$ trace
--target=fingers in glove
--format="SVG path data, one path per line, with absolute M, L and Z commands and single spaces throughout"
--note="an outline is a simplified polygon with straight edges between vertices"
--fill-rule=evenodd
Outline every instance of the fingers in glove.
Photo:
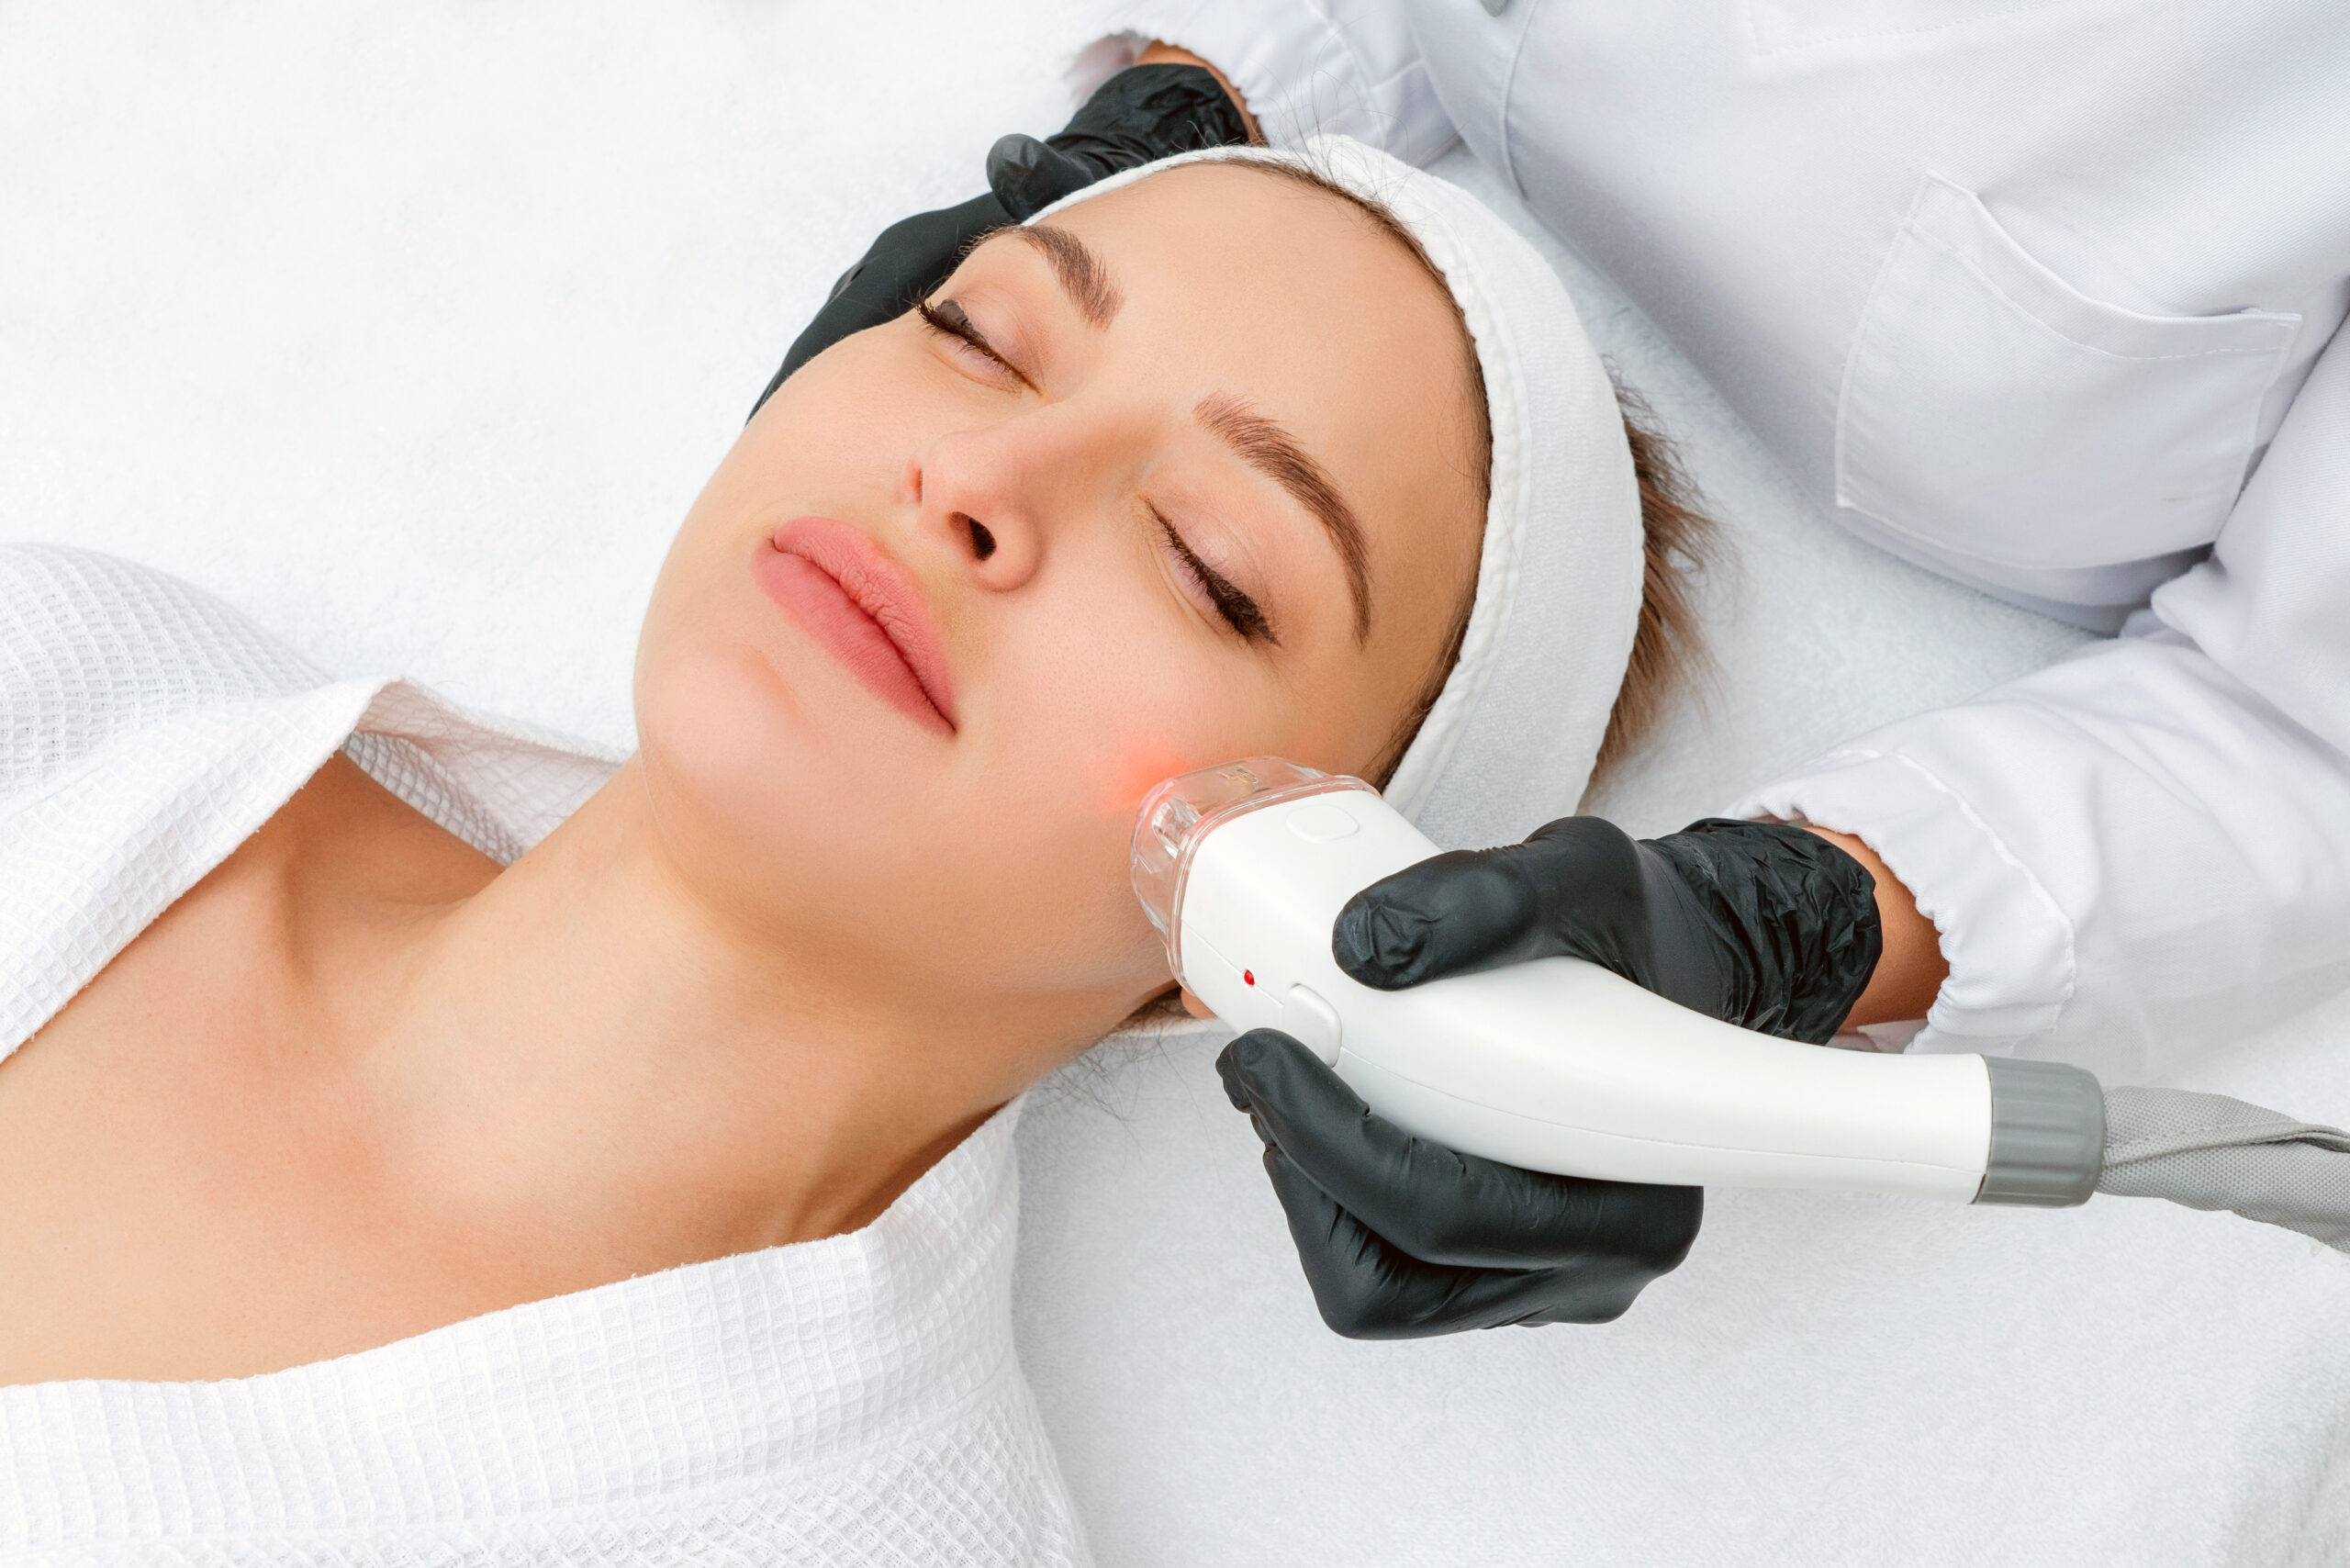
M 1519 846 L 1440 854 L 1375 882 L 1350 900 L 1334 925 L 1333 958 L 1348 976 L 1374 989 L 1397 989 L 1448 976 L 1553 956 L 1584 957 L 1626 973 L 1643 966 L 1649 891 L 1638 844 L 1604 819 L 1579 816 L 1552 823 Z
M 854 333 L 896 319 L 946 280 L 975 241 L 1013 220 L 993 192 L 956 207 L 915 215 L 890 226 L 834 286 L 832 295 L 796 340 L 752 410 L 753 416 L 791 374 L 824 350 Z
M 1228 1100 L 1236 1110 L 1254 1114 L 1249 1092 L 1241 1076 L 1235 1057 L 1237 1039 L 1225 1046 L 1215 1059 L 1215 1067 Z M 1292 1038 L 1273 1030 L 1258 1030 L 1239 1038 L 1262 1036 L 1295 1044 Z
M 1651 1274 L 1616 1282 L 1578 1277 L 1552 1269 L 1512 1270 L 1456 1267 L 1425 1262 L 1394 1247 L 1331 1199 L 1277 1148 L 1267 1149 L 1266 1164 L 1320 1314 L 1332 1331 L 1357 1339 L 1399 1339 L 1524 1323 L 1607 1320 L 1623 1313 Z
M 1213 146 L 1247 144 L 1251 140 L 1245 117 L 1214 73 L 1197 65 L 1161 62 L 1131 66 L 1112 74 L 1080 107 L 1054 142 L 1069 150 L 1105 159 L 1125 155 L 1126 162 L 1143 162 Z
M 886 230 L 867 254 L 845 273 L 822 308 L 798 338 L 752 410 L 754 415 L 793 371 L 848 335 L 898 318 L 949 275 L 971 243 L 993 229 L 1025 220 L 1045 207 L 1121 169 L 1198 148 L 1248 142 L 1246 120 L 1213 73 L 1196 66 L 1156 62 L 1116 72 L 1086 101 L 1065 130 L 1043 142 L 1023 135 L 1002 138 L 988 159 L 989 194 L 957 207 L 915 215 Z
M 989 186 L 1015 220 L 1024 222 L 1058 200 L 1103 178 L 1103 171 L 1088 162 L 1074 158 L 1034 137 L 1017 133 L 1002 136 L 991 148 L 985 163 Z
M 1449 851 L 1374 882 L 1349 900 L 1334 924 L 1331 952 L 1339 968 L 1358 982 L 1375 989 L 1399 990 L 1446 975 L 1476 970 L 1544 955 L 1544 934 L 1539 928 L 1543 901 L 1505 851 Z
M 1718 1017 L 1728 1016 L 1740 979 L 1697 897 L 1677 874 L 1673 865 L 1602 818 L 1576 817 L 1551 822 L 1519 846 L 1438 856 L 1374 883 L 1349 901 L 1334 926 L 1333 957 L 1342 969 L 1365 986 L 1390 989 L 1560 955 L 1589 960 L 1681 1004 Z
M 1229 1094 L 1249 1111 L 1260 1132 L 1320 1190 L 1392 1245 L 1422 1262 L 1457 1267 L 1528 1268 L 1595 1257 L 1661 1273 L 1679 1264 L 1692 1243 L 1703 1215 L 1701 1189 L 1595 1181 L 1530 1171 L 1460 1153 L 1406 1133 L 1373 1112 L 1312 1053 L 1284 1035 L 1261 1029 L 1237 1037 L 1218 1060 Z
M 1124 169 L 1199 149 L 1249 141 L 1246 121 L 1214 73 L 1197 66 L 1161 62 L 1129 67 L 1109 77 L 1080 107 L 1064 130 L 1044 140 L 1016 134 L 1000 140 L 989 154 L 989 185 L 1015 218 L 1024 222 L 1057 200 Z

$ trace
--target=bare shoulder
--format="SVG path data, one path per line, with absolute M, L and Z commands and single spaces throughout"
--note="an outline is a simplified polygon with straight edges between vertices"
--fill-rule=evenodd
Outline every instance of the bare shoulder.
M 404 908 L 426 909 L 469 896 L 497 874 L 495 864 L 420 814 L 339 755 L 257 832 L 129 944 L 82 992 L 0 1067 L 0 1383 L 84 1376 L 164 1379 L 239 1374 L 274 1356 L 255 1339 L 285 1329 L 252 1306 L 258 1294 L 297 1304 L 335 1289 L 297 1261 L 319 1258 L 321 1235 L 364 1246 L 368 1224 L 392 1212 L 370 1189 L 372 1137 L 365 1095 L 352 1093 L 341 1046 L 357 997 L 338 993 L 348 949 Z

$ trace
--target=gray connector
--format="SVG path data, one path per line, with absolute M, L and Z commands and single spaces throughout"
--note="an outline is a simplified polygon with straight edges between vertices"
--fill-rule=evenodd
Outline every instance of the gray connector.
M 2080 1068 L 2058 1062 L 1986 1057 L 1991 1092 L 1991 1131 L 1987 1166 L 1975 1203 L 2068 1207 L 2085 1203 L 2096 1193 L 2103 1168 L 2106 1138 L 2105 1100 L 2098 1079 Z

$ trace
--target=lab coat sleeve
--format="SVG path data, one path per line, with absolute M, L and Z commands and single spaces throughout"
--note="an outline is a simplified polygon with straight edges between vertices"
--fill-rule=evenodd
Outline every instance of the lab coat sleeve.
M 1096 11 L 1103 40 L 1080 55 L 1069 76 L 1080 98 L 1131 59 L 1143 43 L 1155 39 L 1188 50 L 1214 64 L 1238 87 L 1270 141 L 1292 146 L 1317 133 L 1342 133 L 1370 143 L 1410 162 L 1426 163 L 1449 148 L 1456 134 L 1433 91 L 1402 0 L 1103 0 Z
M 2350 332 L 2322 354 L 2205 563 L 2162 588 L 2121 636 L 1965 703 L 1886 725 L 1740 801 L 1740 814 L 1802 820 L 1863 838 L 1905 883 L 1939 930 L 1950 973 L 1912 1049 L 2006 1053 L 2071 1059 L 2124 1083 L 2177 1073 L 2200 1054 L 2350 983 Z

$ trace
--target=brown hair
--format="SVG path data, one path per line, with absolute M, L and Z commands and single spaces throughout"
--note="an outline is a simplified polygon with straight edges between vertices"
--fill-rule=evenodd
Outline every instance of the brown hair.
M 1595 766 L 1596 778 L 1638 748 L 1651 733 L 1677 690 L 1707 672 L 1709 661 L 1697 622 L 1696 578 L 1718 559 L 1721 546 L 1718 524 L 1701 510 L 1702 498 L 1680 465 L 1673 445 L 1652 427 L 1653 415 L 1643 398 L 1618 381 L 1616 386 L 1638 487 L 1643 529 L 1644 560 L 1642 596 L 1633 645 Z

